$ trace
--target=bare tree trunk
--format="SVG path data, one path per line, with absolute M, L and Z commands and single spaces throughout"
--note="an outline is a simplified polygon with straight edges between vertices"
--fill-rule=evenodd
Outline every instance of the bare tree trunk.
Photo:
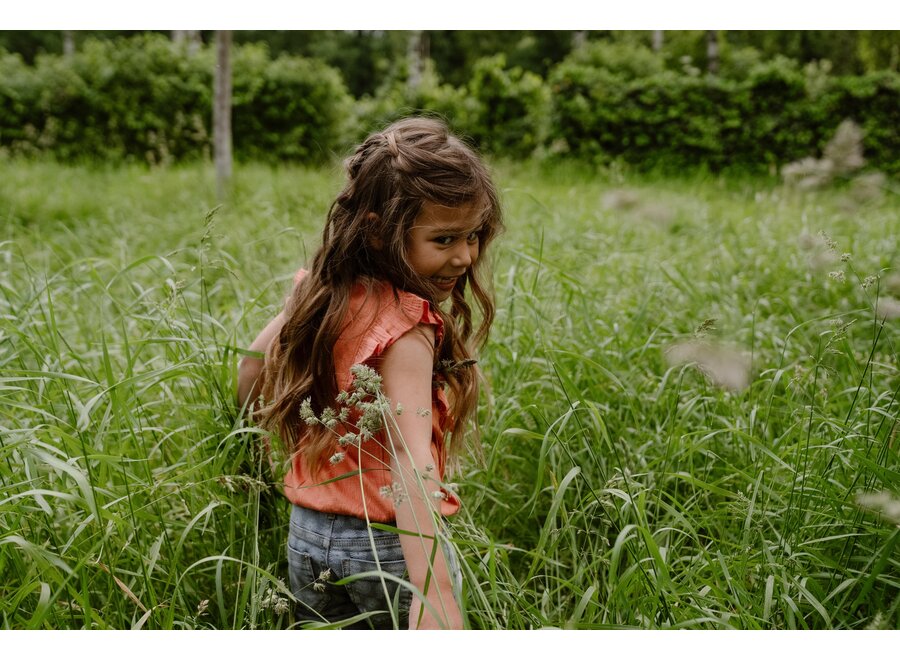
M 63 37 L 63 53 L 65 57 L 72 57 L 75 53 L 75 49 L 74 34 L 72 30 L 62 31 Z
M 716 75 L 719 70 L 719 40 L 718 31 L 707 31 L 707 69 L 710 74 Z
M 659 52 L 662 50 L 663 42 L 663 36 L 664 32 L 661 30 L 653 30 L 652 33 L 652 47 L 655 52 Z
M 214 128 L 214 156 L 216 172 L 217 195 L 220 202 L 224 199 L 227 186 L 232 174 L 232 145 L 231 120 L 232 88 L 230 54 L 232 31 L 216 31 L 216 45 L 217 61 L 214 78 L 213 122 Z
M 202 44 L 202 38 L 199 30 L 171 30 L 171 38 L 174 43 L 179 46 L 186 46 L 187 53 L 192 56 L 196 54 Z
M 201 34 L 199 30 L 186 30 L 186 37 L 188 45 L 187 48 L 188 55 L 192 56 L 196 54 L 202 44 Z
M 587 41 L 587 31 L 582 30 L 580 31 L 574 31 L 572 34 L 572 44 L 573 50 L 576 50 L 583 46 Z
M 424 52 L 426 45 L 424 41 L 425 38 L 422 31 L 410 31 L 407 47 L 408 63 L 409 69 L 407 83 L 410 90 L 414 91 L 418 89 L 421 83 L 424 66 Z

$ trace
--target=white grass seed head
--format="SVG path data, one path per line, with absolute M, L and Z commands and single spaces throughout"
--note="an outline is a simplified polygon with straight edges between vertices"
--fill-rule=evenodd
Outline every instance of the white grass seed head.
M 900 318 L 900 300 L 887 296 L 878 298 L 876 309 L 876 315 L 879 319 L 890 320 L 894 320 Z
M 696 364 L 698 368 L 710 381 L 719 386 L 735 392 L 746 389 L 750 382 L 750 360 L 741 350 L 707 341 L 693 340 L 671 345 L 665 352 L 666 358 L 670 365 L 675 366 L 692 363 Z
M 864 509 L 877 513 L 884 519 L 896 525 L 900 526 L 900 498 L 886 491 L 879 492 L 859 493 L 855 497 L 857 505 Z
M 602 201 L 603 207 L 608 210 L 626 210 L 634 208 L 640 203 L 641 199 L 636 191 L 629 189 L 615 189 L 608 192 L 603 196 Z

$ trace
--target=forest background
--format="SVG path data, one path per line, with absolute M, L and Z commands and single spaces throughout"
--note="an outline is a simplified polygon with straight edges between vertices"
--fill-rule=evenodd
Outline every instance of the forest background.
M 439 113 L 488 154 L 516 158 L 573 158 L 595 164 L 623 161 L 642 169 L 680 170 L 702 168 L 764 172 L 821 150 L 842 120 L 852 118 L 862 129 L 869 162 L 889 173 L 900 171 L 897 109 L 900 105 L 898 32 L 878 31 L 238 31 L 234 33 L 233 74 L 233 133 L 236 158 L 276 161 L 320 162 L 340 153 L 376 127 L 414 109 Z M 213 68 L 212 32 L 0 32 L 0 100 L 0 150 L 11 155 L 49 153 L 64 160 L 109 159 L 161 163 L 208 157 Z

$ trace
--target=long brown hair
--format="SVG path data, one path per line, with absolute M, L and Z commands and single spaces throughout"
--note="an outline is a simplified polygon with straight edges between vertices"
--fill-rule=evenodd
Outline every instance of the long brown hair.
M 308 396 L 315 414 L 334 404 L 338 389 L 332 351 L 345 322 L 353 284 L 385 279 L 397 290 L 407 291 L 426 299 L 444 322 L 444 338 L 435 351 L 435 366 L 468 364 L 477 348 L 485 341 L 495 314 L 492 293 L 482 274 L 486 263 L 485 250 L 503 226 L 498 195 L 486 168 L 473 149 L 451 133 L 442 121 L 412 116 L 369 136 L 346 161 L 347 183 L 330 207 L 321 245 L 306 275 L 294 289 L 285 307 L 286 322 L 266 353 L 262 392 L 266 405 L 256 414 L 262 426 L 279 435 L 289 452 L 302 451 L 310 469 L 321 468 L 335 443 L 334 436 L 320 426 L 307 426 L 300 420 L 299 407 Z M 475 204 L 483 219 L 478 231 L 480 256 L 464 276 L 459 278 L 451 294 L 449 311 L 443 311 L 437 302 L 435 284 L 415 272 L 407 262 L 407 238 L 426 201 L 452 207 Z M 475 365 L 443 371 L 448 384 L 453 418 L 449 455 L 458 458 L 463 432 L 474 418 L 477 404 L 479 372 Z M 480 313 L 480 325 L 473 329 L 472 309 L 464 296 L 467 284 Z

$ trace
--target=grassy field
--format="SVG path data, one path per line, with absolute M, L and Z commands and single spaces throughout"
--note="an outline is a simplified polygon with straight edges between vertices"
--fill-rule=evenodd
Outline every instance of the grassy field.
M 898 461 L 900 198 L 895 192 L 845 188 L 805 193 L 783 189 L 776 180 L 636 177 L 613 170 L 595 175 L 573 168 L 497 165 L 508 227 L 493 256 L 499 315 L 481 361 L 492 386 L 482 399 L 483 460 L 467 460 L 457 480 L 465 509 L 451 524 L 465 574 L 466 615 L 471 628 L 900 628 L 900 477 Z M 234 195 L 216 213 L 211 167 L 90 169 L 0 160 L 0 583 L 0 626 L 11 628 L 280 628 L 293 624 L 278 603 L 286 576 L 287 505 L 274 488 L 257 448 L 259 433 L 243 429 L 233 402 L 238 347 L 245 347 L 279 308 L 295 271 L 315 247 L 326 209 L 340 184 L 339 169 L 237 167 Z

